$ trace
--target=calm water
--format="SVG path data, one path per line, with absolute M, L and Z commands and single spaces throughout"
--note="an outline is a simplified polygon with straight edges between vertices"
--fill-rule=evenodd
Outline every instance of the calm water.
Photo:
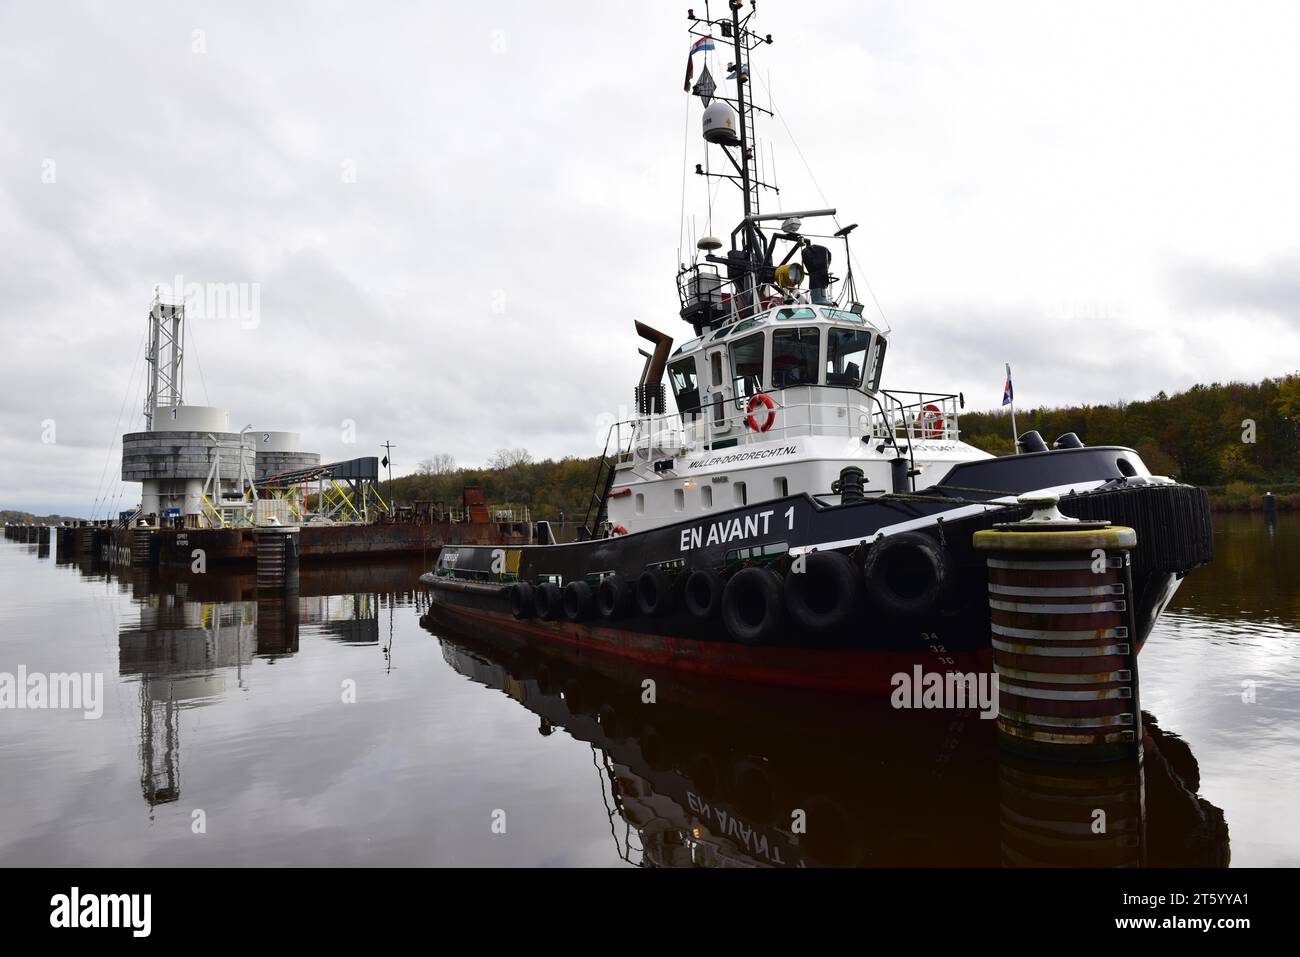
M 1300 863 L 1300 828 L 1291 812 L 1300 779 L 1300 523 L 1286 515 L 1275 531 L 1254 515 L 1218 519 L 1218 561 L 1188 578 L 1142 656 L 1142 699 L 1153 733 L 1143 767 L 1082 771 L 1024 764 L 998 753 L 991 723 L 970 715 L 885 712 L 843 699 L 687 682 L 669 675 L 540 655 L 493 633 L 458 635 L 423 621 L 414 565 L 303 573 L 302 594 L 292 601 L 256 599 L 251 576 L 161 577 L 89 563 L 67 564 L 33 546 L 0 542 L 0 671 L 103 673 L 103 717 L 87 721 L 78 710 L 0 710 L 0 863 L 12 865 L 316 865 L 931 864 L 1066 863 L 1293 865 Z M 1108 814 L 1110 836 L 1094 836 L 1087 825 L 1098 807 Z M 656 704 L 640 701 L 644 678 L 656 679 Z M 791 834 L 796 811 L 807 821 L 807 834 Z

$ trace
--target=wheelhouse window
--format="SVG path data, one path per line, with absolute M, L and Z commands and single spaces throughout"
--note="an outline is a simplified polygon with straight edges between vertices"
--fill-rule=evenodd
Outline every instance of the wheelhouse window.
M 881 336 L 877 336 L 876 346 L 866 387 L 869 392 L 876 392 L 879 388 L 882 376 L 887 340 Z
M 817 319 L 816 313 L 811 308 L 800 308 L 796 309 L 783 309 L 778 312 L 776 318 L 778 322 L 795 321 L 812 321 Z
M 826 366 L 826 384 L 832 386 L 857 387 L 861 385 L 867 357 L 871 341 L 871 333 L 865 330 L 854 330 L 833 328 L 829 330 Z
M 851 324 L 860 326 L 865 325 L 865 320 L 859 315 L 847 310 L 833 309 L 828 308 L 821 311 L 827 318 L 837 322 L 846 322 Z
M 731 343 L 730 348 L 732 364 L 734 395 L 738 398 L 751 396 L 762 391 L 763 385 L 765 338 L 762 332 Z
M 773 350 L 772 363 L 772 388 L 784 388 L 803 385 L 813 385 L 817 383 L 817 371 L 820 343 L 820 332 L 815 326 L 774 330 L 772 341 Z
M 722 360 L 723 356 L 721 351 L 716 351 L 710 356 L 711 372 L 711 385 L 717 388 L 723 384 L 723 369 Z
M 670 381 L 679 413 L 697 412 L 700 405 L 700 395 L 695 357 L 689 357 L 672 363 L 668 368 Z

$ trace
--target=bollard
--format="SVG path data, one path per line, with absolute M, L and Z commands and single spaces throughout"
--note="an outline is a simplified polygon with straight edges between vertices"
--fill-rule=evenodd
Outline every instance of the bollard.
M 297 591 L 299 586 L 299 529 L 295 527 L 259 528 L 256 534 L 256 581 L 259 591 Z
M 1079 521 L 1059 513 L 1056 496 L 1022 496 L 1020 502 L 1035 508 L 1029 519 L 975 532 L 974 548 L 987 554 L 993 655 L 999 682 L 998 740 L 1009 750 L 1051 760 L 1098 762 L 1131 759 L 1140 752 L 1141 728 L 1136 660 L 1137 640 L 1133 623 L 1130 551 L 1137 544 L 1134 530 L 1104 521 Z
M 137 527 L 131 530 L 130 549 L 130 564 L 135 567 L 150 567 L 157 562 L 159 550 L 159 542 L 155 529 L 144 527 Z
M 841 495 L 841 504 L 846 504 L 863 501 L 864 495 L 864 473 L 862 469 L 854 466 L 849 466 L 842 469 L 838 480 L 832 483 L 831 487 L 832 493 Z

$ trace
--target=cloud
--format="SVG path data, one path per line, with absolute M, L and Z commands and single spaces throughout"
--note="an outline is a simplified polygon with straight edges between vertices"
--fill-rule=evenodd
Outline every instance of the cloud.
M 89 3 L 0 7 L 6 134 L 0 142 L 0 281 L 6 368 L 0 399 L 0 503 L 81 512 L 97 500 L 137 494 L 116 486 L 115 436 L 140 421 L 140 338 L 155 283 L 243 284 L 260 290 L 261 321 L 195 320 L 188 339 L 187 400 L 230 408 L 233 426 L 296 430 L 326 460 L 373 453 L 392 440 L 398 472 L 439 451 L 476 464 L 498 447 L 527 447 L 536 457 L 599 452 L 598 422 L 628 405 L 641 365 L 633 319 L 686 339 L 672 283 L 682 234 L 684 131 L 688 169 L 701 159 L 698 108 L 679 90 L 686 39 L 680 14 L 608 4 L 562 13 L 524 2 L 449 7 L 142 3 L 122 9 Z M 1259 264 L 1284 263 L 1300 204 L 1291 185 L 1300 127 L 1279 122 L 1300 79 L 1287 37 L 1261 3 L 1249 13 L 1173 4 L 1098 4 L 1076 11 L 1018 2 L 983 10 L 949 2 L 858 4 L 764 5 L 760 24 L 776 41 L 763 49 L 752 91 L 781 114 L 759 129 L 764 166 L 783 186 L 763 209 L 837 206 L 854 232 L 858 279 L 869 278 L 896 331 L 887 385 L 964 392 L 977 408 L 997 404 L 1004 360 L 1016 364 L 1018 392 L 1034 404 L 1138 397 L 1204 380 L 1269 376 L 1300 339 L 1285 302 L 1295 286 Z M 727 186 L 708 204 L 701 180 L 685 176 L 686 233 L 725 232 L 738 217 L 738 197 Z M 1167 279 L 1185 262 L 1218 279 L 1219 292 L 1191 311 L 1196 285 Z M 341 441 L 342 420 L 357 422 L 357 444 Z M 57 444 L 40 442 L 47 419 L 57 421 Z M 1249 324 L 1222 342 L 1224 320 Z
M 1181 306 L 1189 310 L 1212 313 L 1252 313 L 1280 319 L 1293 328 L 1300 329 L 1300 254 L 1293 254 L 1268 262 L 1244 266 L 1219 263 L 1185 264 L 1174 270 L 1173 280 Z

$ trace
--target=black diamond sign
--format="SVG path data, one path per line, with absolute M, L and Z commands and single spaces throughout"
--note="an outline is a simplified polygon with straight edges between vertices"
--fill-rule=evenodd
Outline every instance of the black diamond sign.
M 706 64 L 703 68 L 700 78 L 696 83 L 692 89 L 693 94 L 699 96 L 706 107 L 710 104 L 711 100 L 716 89 L 716 85 Z

